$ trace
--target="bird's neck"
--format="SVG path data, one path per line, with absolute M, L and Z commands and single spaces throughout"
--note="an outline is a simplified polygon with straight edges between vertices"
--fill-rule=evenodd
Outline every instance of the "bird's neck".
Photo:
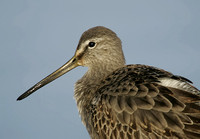
M 88 70 L 85 74 L 81 79 L 76 82 L 75 87 L 75 92 L 74 96 L 76 100 L 80 115 L 83 115 L 80 113 L 84 112 L 84 108 L 93 98 L 100 84 L 101 80 L 102 80 L 107 76 L 113 72 L 115 70 L 119 68 L 124 66 L 125 64 L 125 60 L 123 63 L 123 61 L 121 62 L 114 62 L 113 64 L 111 63 L 105 63 L 104 65 L 100 64 L 95 64 L 95 66 L 91 67 L 90 66 Z
M 103 80 L 105 78 L 114 71 L 119 68 L 123 67 L 125 65 L 125 61 L 124 59 L 120 61 L 111 61 L 111 59 L 108 59 L 103 62 L 101 63 L 96 63 L 89 67 L 87 73 L 86 71 L 85 75 L 77 82 L 85 86 L 95 86 L 100 84 L 101 80 Z

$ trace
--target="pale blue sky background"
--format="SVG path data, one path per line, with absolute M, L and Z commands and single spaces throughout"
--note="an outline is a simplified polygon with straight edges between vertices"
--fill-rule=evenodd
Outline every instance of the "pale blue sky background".
M 128 1 L 104 0 L 99 1 L 91 0 L 27 0 L 0 0 L 0 86 L 0 139 L 65 139 L 70 138 L 77 139 L 82 138 L 86 139 L 89 138 L 88 134 L 79 117 L 73 95 L 73 90 L 74 84 L 84 73 L 88 69 L 80 67 L 70 72 L 48 85 L 38 91 L 23 101 L 17 102 L 16 98 L 33 85 L 47 75 L 62 65 L 73 56 L 75 50 L 79 39 L 82 33 L 89 28 L 94 26 L 101 25 L 108 27 L 115 31 L 121 39 L 123 43 L 123 48 L 126 58 L 128 64 L 138 63 L 152 65 L 186 77 L 193 81 L 195 86 L 200 87 L 200 0 L 126 0 Z

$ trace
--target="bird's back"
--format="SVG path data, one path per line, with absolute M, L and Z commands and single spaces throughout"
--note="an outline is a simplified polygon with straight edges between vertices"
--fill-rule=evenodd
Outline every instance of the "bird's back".
M 148 66 L 142 65 L 128 65 L 116 70 L 104 79 L 96 90 L 93 98 L 88 104 L 87 112 L 88 114 L 86 126 L 92 138 L 128 138 L 132 139 L 134 138 L 138 139 L 159 138 L 167 139 L 178 138 L 182 139 L 186 138 L 191 139 L 200 138 L 200 99 L 199 90 L 192 86 L 190 81 L 183 77 L 177 76 L 163 70 Z

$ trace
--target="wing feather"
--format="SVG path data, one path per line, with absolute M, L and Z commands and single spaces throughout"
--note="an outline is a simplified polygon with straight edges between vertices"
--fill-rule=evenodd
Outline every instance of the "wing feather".
M 190 81 L 183 77 L 174 75 L 163 70 L 148 66 L 142 65 L 128 65 L 114 72 L 104 80 L 102 82 L 96 93 L 96 97 L 101 99 L 95 104 L 96 108 L 93 117 L 95 117 L 93 121 L 97 130 L 101 137 L 108 138 L 135 138 L 139 139 L 146 138 L 165 138 L 167 139 L 176 137 L 179 138 L 200 138 L 200 96 L 199 90 L 192 86 Z

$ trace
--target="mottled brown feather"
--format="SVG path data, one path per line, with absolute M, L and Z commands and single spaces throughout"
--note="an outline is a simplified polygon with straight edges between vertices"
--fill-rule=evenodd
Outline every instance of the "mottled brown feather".
M 104 80 L 96 91 L 95 97 L 100 97 L 99 101 L 93 104 L 94 110 L 96 114 L 92 113 L 92 117 L 97 117 L 92 121 L 94 125 L 95 129 L 101 138 L 133 138 L 140 139 L 151 138 L 153 139 L 158 138 L 162 139 L 183 138 L 198 138 L 200 133 L 200 123 L 199 125 L 200 117 L 200 112 L 199 105 L 196 104 L 196 102 L 200 102 L 199 95 L 193 92 L 188 92 L 174 88 L 163 86 L 159 82 L 159 78 L 174 78 L 175 76 L 168 72 L 153 67 L 142 65 L 129 65 L 115 71 L 111 74 Z M 175 80 L 187 83 L 189 87 L 191 85 L 185 80 L 184 80 L 178 76 Z M 197 93 L 199 91 L 195 88 Z M 102 111 L 98 109 L 101 107 Z M 105 109 L 108 112 L 104 112 Z

